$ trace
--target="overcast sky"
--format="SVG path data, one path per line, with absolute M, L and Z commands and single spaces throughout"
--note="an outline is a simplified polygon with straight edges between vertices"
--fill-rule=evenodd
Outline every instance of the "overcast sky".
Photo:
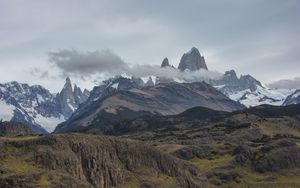
M 0 0 L 0 83 L 14 80 L 36 84 L 41 84 L 53 91 L 57 91 L 63 86 L 61 72 L 67 71 L 53 62 L 53 54 L 64 52 L 73 52 L 85 54 L 104 54 L 103 60 L 107 60 L 107 53 L 123 66 L 132 65 L 159 65 L 164 57 L 168 57 L 171 64 L 177 66 L 183 53 L 195 46 L 206 59 L 209 70 L 221 72 L 232 69 L 236 70 L 238 74 L 250 74 L 262 82 L 268 83 L 283 79 L 292 79 L 300 76 L 300 0 L 209 0 L 205 1 L 197 0 L 117 0 Z M 81 72 L 77 69 L 76 73 L 86 80 L 74 78 L 83 87 L 92 87 L 90 80 L 94 80 L 93 72 Z

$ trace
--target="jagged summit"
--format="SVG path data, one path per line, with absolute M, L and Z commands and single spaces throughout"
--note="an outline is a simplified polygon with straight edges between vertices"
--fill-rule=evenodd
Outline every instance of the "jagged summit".
M 155 84 L 152 78 L 153 77 L 149 77 L 148 81 L 145 83 L 145 86 L 148 86 L 153 87 Z
M 65 81 L 64 87 L 60 93 L 55 96 L 50 91 L 43 87 L 39 85 L 34 85 L 32 86 L 14 81 L 3 84 L 0 84 L 0 121 L 7 121 L 18 122 L 23 123 L 29 126 L 35 133 L 42 134 L 53 131 L 57 124 L 67 119 L 79 105 L 85 101 L 89 97 L 89 93 L 86 89 L 82 94 L 82 90 L 79 87 L 75 86 L 73 91 L 72 84 L 70 78 L 66 78 L 66 83 Z
M 199 51 L 196 47 L 192 47 L 190 51 L 186 53 L 184 53 L 181 59 L 179 64 L 178 69 L 182 71 L 188 70 L 190 71 L 194 71 L 202 69 L 208 70 L 204 57 L 202 56 L 201 55 Z
M 168 58 L 164 58 L 164 59 L 161 65 L 162 68 L 170 66 Z
M 69 77 L 67 77 L 66 80 L 64 87 L 61 91 L 57 96 L 57 99 L 60 105 L 61 109 L 61 113 L 67 118 L 71 116 L 72 114 L 82 102 L 86 101 L 88 97 L 87 92 L 82 92 L 81 88 L 79 87 L 75 84 L 74 86 L 74 90 L 73 91 L 72 83 Z

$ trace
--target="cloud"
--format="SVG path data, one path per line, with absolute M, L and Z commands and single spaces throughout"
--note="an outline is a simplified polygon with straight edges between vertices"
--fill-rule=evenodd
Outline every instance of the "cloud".
M 97 73 L 121 74 L 128 69 L 128 65 L 117 55 L 108 49 L 106 50 L 90 52 L 79 52 L 76 50 L 68 50 L 64 49 L 57 52 L 51 52 L 48 54 L 49 58 L 49 62 L 56 66 L 60 69 L 66 74 L 72 74 L 85 77 Z
M 280 80 L 270 84 L 268 84 L 268 87 L 272 88 L 289 89 L 300 89 L 300 77 L 295 77 L 297 78 L 291 79 Z
M 33 76 L 38 77 L 43 79 L 44 78 L 49 78 L 49 72 L 47 70 L 43 70 L 39 68 L 35 67 L 33 69 L 32 67 L 29 71 L 29 73 Z
M 79 52 L 75 49 L 69 50 L 65 49 L 57 52 L 49 52 L 49 62 L 53 65 L 58 68 L 62 71 L 64 75 L 70 75 L 75 76 L 83 80 L 89 77 L 89 78 L 101 75 L 103 77 L 110 77 L 118 75 L 122 75 L 139 77 L 143 77 L 154 76 L 175 79 L 182 81 L 190 82 L 195 81 L 202 81 L 206 80 L 219 78 L 223 74 L 216 72 L 203 70 L 191 72 L 182 72 L 177 69 L 173 67 L 169 67 L 163 68 L 157 65 L 131 65 L 125 62 L 116 54 L 110 50 L 106 49 L 107 50 L 88 52 Z

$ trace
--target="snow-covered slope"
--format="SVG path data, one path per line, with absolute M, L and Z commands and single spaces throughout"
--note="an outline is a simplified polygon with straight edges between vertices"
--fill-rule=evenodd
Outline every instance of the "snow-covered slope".
M 293 93 L 287 97 L 283 104 L 284 105 L 299 104 L 300 104 L 300 89 L 298 90 L 297 90 Z
M 270 89 L 265 86 L 260 82 L 251 76 L 249 75 L 243 75 L 239 77 L 236 74 L 234 70 L 225 72 L 223 77 L 219 80 L 211 80 L 211 84 L 220 91 L 231 99 L 239 102 L 244 105 L 248 107 L 261 105 L 263 104 L 278 105 L 278 106 L 283 104 L 287 96 L 294 92 L 294 90 L 282 89 Z
M 231 99 L 237 101 L 244 105 L 248 107 L 258 106 L 259 105 L 266 104 L 279 106 L 282 105 L 288 95 L 290 95 L 293 91 L 294 90 L 280 89 L 270 89 L 265 87 L 259 86 L 258 85 L 256 89 L 252 91 L 249 89 L 233 91 L 232 92 L 224 93 Z M 217 86 L 215 87 L 221 90 L 223 89 L 221 88 L 226 86 L 222 86 Z

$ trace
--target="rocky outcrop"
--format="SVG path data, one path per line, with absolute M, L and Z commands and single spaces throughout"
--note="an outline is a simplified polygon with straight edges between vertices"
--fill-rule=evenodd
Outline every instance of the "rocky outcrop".
M 88 92 L 86 89 L 83 93 L 81 89 L 82 88 L 77 87 L 76 83 L 74 86 L 74 91 L 73 88 L 70 78 L 68 77 L 66 80 L 65 84 L 63 88 L 59 94 L 57 94 L 57 97 L 56 97 L 60 106 L 61 113 L 62 113 L 65 118 L 65 119 L 69 118 L 72 114 L 78 107 L 80 104 L 86 101 L 89 95 L 88 96 Z
M 251 91 L 255 91 L 259 85 L 259 87 L 263 87 L 261 83 L 250 75 L 240 75 L 242 76 L 238 77 L 235 71 L 233 70 L 229 70 L 231 71 L 226 71 L 224 75 L 221 79 L 215 80 L 211 80 L 210 83 L 215 86 L 223 86 L 220 90 L 226 94 L 239 91 L 245 90 L 249 89 Z
M 72 86 L 71 81 L 68 77 L 64 86 L 64 87 L 58 95 L 58 99 L 61 109 L 62 114 L 66 117 L 70 117 L 71 115 L 75 110 L 76 104 L 74 95 Z M 75 91 L 78 92 L 78 91 L 79 90 Z
M 167 67 L 169 67 L 170 66 L 168 58 L 164 58 L 164 59 L 161 65 L 162 68 Z
M 189 52 L 185 53 L 184 54 L 181 59 L 178 68 L 179 70 L 183 71 L 187 70 L 192 71 L 196 71 L 202 69 L 208 70 L 204 57 L 202 56 L 201 55 L 197 48 L 193 47 Z
M 147 144 L 126 139 L 121 139 L 110 137 L 87 135 L 73 134 L 71 135 L 56 135 L 44 137 L 33 138 L 26 141 L 18 140 L 4 142 L 0 140 L 0 172 L 0 187 L 4 186 L 8 188 L 13 187 L 18 187 L 18 183 L 24 187 L 31 185 L 34 187 L 39 186 L 43 187 L 47 185 L 53 187 L 95 187 L 99 188 L 122 187 L 182 187 L 184 188 L 203 187 L 205 182 L 205 178 L 201 177 L 199 170 L 190 164 L 175 158 L 170 155 L 161 153 Z M 18 157 L 19 163 L 32 169 L 21 171 L 13 168 L 13 162 L 10 158 Z M 13 148 L 18 148 L 18 152 L 14 152 Z
M 12 122 L 0 122 L 0 136 L 17 136 L 32 135 L 36 134 L 30 127 L 30 126 L 20 123 Z
M 153 81 L 152 77 L 149 77 L 148 81 L 145 83 L 145 86 L 148 87 L 153 87 L 155 84 Z
M 284 102 L 283 105 L 299 104 L 300 104 L 300 90 L 296 90 L 295 92 L 287 97 Z

